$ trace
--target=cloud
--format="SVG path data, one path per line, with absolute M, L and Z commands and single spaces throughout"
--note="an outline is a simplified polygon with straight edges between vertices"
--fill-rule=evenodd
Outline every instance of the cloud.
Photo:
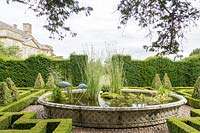
M 66 23 L 70 26 L 73 31 L 78 33 L 78 36 L 73 38 L 71 36 L 67 36 L 64 40 L 61 41 L 56 39 L 55 40 L 49 39 L 49 32 L 44 29 L 43 26 L 46 23 L 45 18 L 39 18 L 35 17 L 35 13 L 27 9 L 27 7 L 21 4 L 14 3 L 10 5 L 6 4 L 6 0 L 2 0 L 4 1 L 0 1 L 0 20 L 9 24 L 17 24 L 22 30 L 22 23 L 27 22 L 31 23 L 33 28 L 33 34 L 39 42 L 52 45 L 56 54 L 61 56 L 67 57 L 73 52 L 82 53 L 83 49 L 87 49 L 92 46 L 99 51 L 105 49 L 105 44 L 110 44 L 115 48 L 120 49 L 138 59 L 143 59 L 149 56 L 154 55 L 154 53 L 146 53 L 142 46 L 151 43 L 151 39 L 145 38 L 147 31 L 138 27 L 137 27 L 135 23 L 131 22 L 123 29 L 116 29 L 119 25 L 119 13 L 116 11 L 119 1 L 113 0 L 82 0 L 80 1 L 82 5 L 91 6 L 95 9 L 94 10 L 89 17 L 85 17 L 84 12 L 79 15 L 73 15 Z M 195 48 L 199 47 L 200 38 L 199 37 L 200 33 L 199 29 L 191 28 L 191 32 L 186 34 L 187 39 L 183 39 L 183 44 L 184 56 L 188 56 L 191 51 Z

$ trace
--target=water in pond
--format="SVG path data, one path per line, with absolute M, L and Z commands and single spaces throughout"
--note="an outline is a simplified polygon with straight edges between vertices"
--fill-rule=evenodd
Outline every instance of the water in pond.
M 155 105 L 178 101 L 178 99 L 171 97 L 167 95 L 161 95 L 145 93 L 126 93 L 118 94 L 106 92 L 100 95 L 99 94 L 98 100 L 88 100 L 84 97 L 84 93 L 73 94 L 73 100 L 72 98 L 69 102 L 69 98 L 66 97 L 62 102 L 58 102 L 58 103 L 67 104 L 77 105 L 86 106 L 92 106 L 111 107 L 140 107 L 148 105 Z M 52 102 L 51 97 L 49 97 L 45 100 Z

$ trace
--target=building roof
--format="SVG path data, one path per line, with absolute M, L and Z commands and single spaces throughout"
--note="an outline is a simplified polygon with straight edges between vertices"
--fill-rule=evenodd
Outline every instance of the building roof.
M 36 45 L 35 47 L 43 50 L 48 50 L 53 51 L 52 47 L 50 45 L 44 44 L 46 45 L 42 44 L 41 44 L 31 35 L 26 34 L 23 30 L 18 29 L 18 28 L 7 24 L 1 21 L 0 22 L 0 30 L 8 30 L 18 34 L 21 36 L 20 38 L 13 36 L 9 34 L 5 35 L 1 35 L 0 33 L 0 37 L 3 36 L 4 36 L 16 39 L 16 40 L 21 41 L 24 45 L 28 45 L 27 41 L 28 42 L 32 40 Z

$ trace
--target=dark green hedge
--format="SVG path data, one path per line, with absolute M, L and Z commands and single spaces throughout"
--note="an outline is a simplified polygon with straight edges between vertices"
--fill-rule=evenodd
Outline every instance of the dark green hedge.
M 72 120 L 70 119 L 44 119 L 46 120 L 39 119 L 35 119 L 36 117 L 36 113 L 34 112 L 8 112 L 4 113 L 0 113 L 0 132 L 9 133 L 22 133 L 20 132 L 27 133 L 70 133 L 72 129 Z
M 127 82 L 126 86 L 151 86 L 152 81 L 155 74 L 157 73 L 159 74 L 161 79 L 162 79 L 165 73 L 167 73 L 170 79 L 173 86 L 194 86 L 194 84 L 196 80 L 200 74 L 200 56 L 193 56 L 177 61 L 173 61 L 167 58 L 157 57 L 151 57 L 144 60 L 143 61 L 139 60 L 132 60 L 131 61 L 130 56 L 125 56 L 120 58 L 124 59 L 124 69 L 126 77 Z
M 86 75 L 87 69 L 88 56 L 86 55 L 71 55 L 70 58 L 70 70 L 71 76 L 70 74 L 71 78 L 72 84 L 75 86 L 79 85 L 81 83 L 85 83 L 85 84 L 87 83 L 87 79 Z
M 41 94 L 45 93 L 45 90 L 39 90 L 41 91 L 33 92 L 32 93 L 32 94 L 23 98 L 18 100 L 18 101 L 13 102 L 5 106 L 0 106 L 0 112 L 15 112 L 19 111 L 23 109 L 34 102 L 35 101 L 37 100 L 38 96 L 43 95 Z
M 170 133 L 199 133 L 200 124 L 199 126 L 198 123 L 199 125 L 199 121 L 200 117 L 196 117 L 194 118 L 173 118 L 167 119 L 167 123 L 168 129 Z M 198 124 L 195 124 L 196 123 Z
M 87 55 L 73 55 L 71 60 L 57 60 L 41 55 L 36 55 L 38 56 L 33 56 L 25 60 L 6 60 L 0 59 L 0 81 L 4 81 L 7 77 L 9 77 L 15 82 L 16 86 L 21 87 L 30 87 L 34 86 L 34 83 L 38 73 L 42 73 L 41 74 L 45 82 L 47 81 L 48 75 L 49 72 L 53 72 L 58 73 L 58 74 L 61 79 L 62 80 L 69 81 L 70 78 L 74 85 L 76 85 L 82 82 L 82 80 L 84 76 L 80 75 L 83 73 L 79 73 L 78 69 L 76 66 L 76 61 L 80 62 L 81 69 L 85 69 L 85 68 L 81 66 L 86 66 L 86 64 L 87 63 L 83 62 L 88 60 L 83 60 L 83 57 L 87 59 Z
M 186 86 L 184 90 L 183 88 L 181 89 L 176 91 L 177 93 L 183 96 L 187 99 L 187 104 L 195 108 L 200 108 L 200 100 L 198 99 L 192 98 L 191 93 L 192 95 L 193 89 L 194 88 L 190 89 L 192 88 L 187 89 L 189 88 L 187 87 Z

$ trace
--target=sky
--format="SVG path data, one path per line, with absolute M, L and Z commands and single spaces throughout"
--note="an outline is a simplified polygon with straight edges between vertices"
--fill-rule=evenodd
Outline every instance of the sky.
M 69 34 L 64 40 L 52 39 L 49 38 L 50 33 L 45 29 L 43 27 L 46 21 L 45 18 L 37 17 L 36 18 L 35 13 L 28 9 L 23 4 L 13 3 L 7 4 L 5 0 L 0 0 L 0 20 L 11 25 L 17 24 L 18 28 L 22 30 L 22 23 L 32 23 L 32 34 L 40 43 L 44 44 L 48 44 L 53 46 L 54 52 L 57 56 L 62 56 L 66 58 L 72 53 L 76 53 L 78 54 L 90 51 L 92 47 L 96 52 L 109 50 L 116 51 L 119 53 L 127 54 L 131 55 L 133 59 L 144 59 L 157 53 L 153 53 L 147 52 L 143 49 L 143 45 L 150 45 L 152 40 L 145 37 L 148 31 L 137 26 L 134 22 L 130 21 L 127 26 L 118 30 L 120 14 L 116 11 L 119 1 L 113 0 L 82 0 L 81 4 L 88 6 L 92 6 L 94 10 L 88 18 L 82 13 L 78 15 L 74 15 L 69 18 L 69 20 L 65 23 L 71 27 L 72 31 L 77 33 L 77 37 L 71 37 Z M 180 53 L 186 58 L 192 50 L 196 48 L 200 48 L 200 33 L 199 26 L 196 27 L 192 28 L 191 27 L 189 32 L 185 34 L 185 37 L 182 43 L 182 48 L 184 52 Z

